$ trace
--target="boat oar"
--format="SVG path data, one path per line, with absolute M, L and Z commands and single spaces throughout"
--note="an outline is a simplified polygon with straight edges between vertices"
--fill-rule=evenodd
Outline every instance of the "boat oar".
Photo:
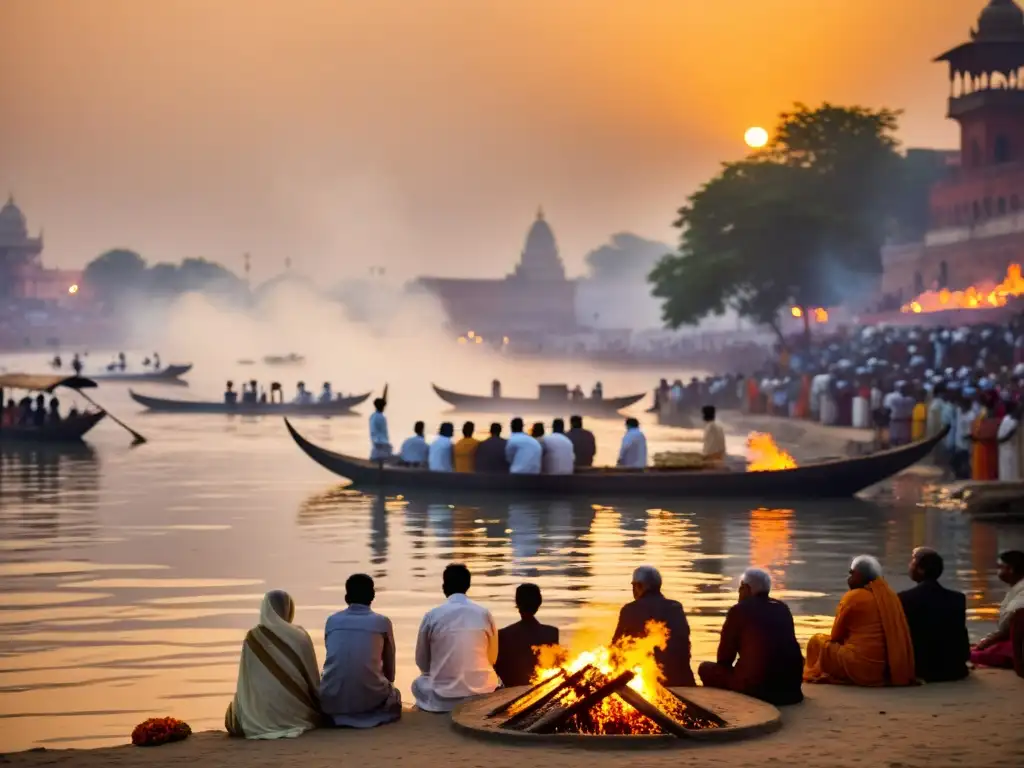
M 109 418 L 133 436 L 133 445 L 139 445 L 148 442 L 146 438 L 139 433 L 129 427 L 123 422 L 118 419 L 105 408 L 97 403 L 83 391 L 79 390 L 78 393 L 91 404 L 107 414 Z
M 382 398 L 386 404 L 387 401 L 388 393 L 388 383 L 385 383 L 383 390 Z

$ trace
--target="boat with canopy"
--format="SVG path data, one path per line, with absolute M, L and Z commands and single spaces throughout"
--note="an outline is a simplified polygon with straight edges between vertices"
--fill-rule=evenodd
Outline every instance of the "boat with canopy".
M 107 416 L 107 412 L 97 406 L 98 411 L 78 413 L 72 416 L 66 415 L 56 422 L 47 420 L 43 425 L 10 423 L 5 419 L 0 419 L 0 442 L 80 442 L 83 436 Z M 0 375 L 0 405 L 7 407 L 7 390 L 15 390 L 51 394 L 58 388 L 65 388 L 77 392 L 91 403 L 95 404 L 82 390 L 98 387 L 93 379 L 75 375 L 69 376 L 42 374 L 9 373 Z

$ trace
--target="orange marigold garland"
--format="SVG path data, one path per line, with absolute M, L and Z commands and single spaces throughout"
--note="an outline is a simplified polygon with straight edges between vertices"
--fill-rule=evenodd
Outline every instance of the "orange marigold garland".
M 191 728 L 186 722 L 169 717 L 164 718 L 151 718 L 136 726 L 133 731 L 131 739 L 134 746 L 157 746 L 167 743 L 184 740 L 191 734 Z

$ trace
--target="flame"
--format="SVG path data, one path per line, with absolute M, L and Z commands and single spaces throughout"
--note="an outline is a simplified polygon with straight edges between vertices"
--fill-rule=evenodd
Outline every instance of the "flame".
M 829 315 L 826 309 L 822 308 L 814 308 L 812 311 L 815 322 L 820 323 L 827 323 L 829 319 Z
M 803 316 L 803 312 L 801 308 L 794 305 L 791 309 L 791 313 L 793 317 L 797 318 L 801 318 Z
M 747 449 L 748 471 L 772 471 L 796 468 L 797 464 L 792 456 L 777 446 L 770 434 L 753 432 L 747 438 Z
M 928 313 L 953 309 L 982 309 L 1006 306 L 1010 298 L 1024 295 L 1024 280 L 1021 264 L 1012 264 L 1008 267 L 1005 278 L 998 284 L 983 283 L 976 286 L 972 285 L 961 291 L 951 291 L 947 289 L 927 291 L 901 307 L 902 313 Z

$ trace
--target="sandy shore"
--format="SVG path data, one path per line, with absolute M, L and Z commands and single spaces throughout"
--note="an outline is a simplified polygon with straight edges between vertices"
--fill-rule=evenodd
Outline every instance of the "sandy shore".
M 472 739 L 451 730 L 448 717 L 408 711 L 400 723 L 368 731 L 328 730 L 312 732 L 298 739 L 273 742 L 247 742 L 230 739 L 223 733 L 200 733 L 182 743 L 150 749 L 127 746 L 94 750 L 51 750 L 23 752 L 0 758 L 0 763 L 15 766 L 63 765 L 83 768 L 180 766 L 239 768 L 301 765 L 305 768 L 336 768 L 340 766 L 446 765 L 473 768 L 519 768 L 525 763 L 563 768 L 612 768 L 630 760 L 649 768 L 692 766 L 763 768 L 767 765 L 837 768 L 866 766 L 943 768 L 947 766 L 1019 767 L 1024 764 L 1024 732 L 1020 728 L 1020 707 L 1024 697 L 1024 681 L 1008 671 L 982 670 L 963 682 L 908 689 L 863 689 L 829 686 L 805 686 L 806 702 L 783 710 L 784 728 L 773 734 L 734 744 L 688 746 L 664 751 L 644 752 L 578 750 L 564 747 L 510 746 Z

